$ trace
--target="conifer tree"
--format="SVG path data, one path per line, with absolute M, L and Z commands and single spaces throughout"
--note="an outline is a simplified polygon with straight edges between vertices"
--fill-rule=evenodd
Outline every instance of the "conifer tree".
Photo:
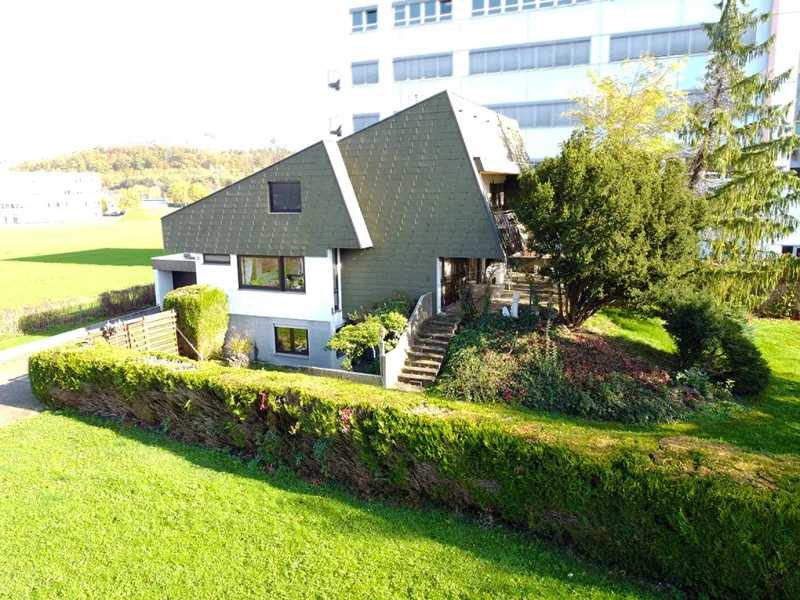
M 767 55 L 774 41 L 774 35 L 761 43 L 747 41 L 748 36 L 759 24 L 768 22 L 770 15 L 748 10 L 744 0 L 722 0 L 717 6 L 721 12 L 719 22 L 706 25 L 711 55 L 702 83 L 699 101 L 694 104 L 684 135 L 691 150 L 689 161 L 689 185 L 695 193 L 707 194 L 709 201 L 710 224 L 704 244 L 704 272 L 709 286 L 721 301 L 754 306 L 769 293 L 781 274 L 782 260 L 766 251 L 767 246 L 794 229 L 797 224 L 790 211 L 800 198 L 800 179 L 790 170 L 778 166 L 780 159 L 785 160 L 800 144 L 800 139 L 793 133 L 791 105 L 771 105 L 771 98 L 790 78 L 791 70 L 777 75 L 760 70 L 748 73 L 748 65 Z

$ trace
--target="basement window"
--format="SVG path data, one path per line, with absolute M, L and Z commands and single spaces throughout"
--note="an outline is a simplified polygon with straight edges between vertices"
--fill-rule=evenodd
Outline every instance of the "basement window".
M 304 356 L 309 356 L 308 337 L 308 329 L 282 327 L 275 326 L 275 343 L 276 353 L 301 355 Z

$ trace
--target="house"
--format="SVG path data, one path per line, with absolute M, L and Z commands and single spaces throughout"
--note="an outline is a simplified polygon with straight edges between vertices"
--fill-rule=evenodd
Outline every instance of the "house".
M 529 160 L 516 121 L 447 92 L 442 92 L 339 141 L 321 141 L 222 190 L 162 218 L 164 246 L 172 255 L 153 259 L 158 303 L 174 287 L 193 282 L 217 285 L 229 294 L 230 326 L 252 333 L 262 360 L 284 365 L 338 368 L 340 360 L 324 346 L 332 334 L 346 323 L 346 315 L 359 307 L 403 291 L 415 298 L 431 292 L 439 310 L 457 301 L 459 288 L 466 282 L 480 280 L 488 262 L 504 260 L 508 254 L 520 249 L 507 230 L 506 204 L 518 191 L 517 176 Z

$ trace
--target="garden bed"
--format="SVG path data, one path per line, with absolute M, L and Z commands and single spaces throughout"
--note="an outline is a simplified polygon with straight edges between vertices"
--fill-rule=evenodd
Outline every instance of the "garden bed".
M 467 324 L 452 340 L 443 371 L 437 383 L 437 391 L 444 396 L 480 403 L 506 403 L 601 420 L 625 423 L 653 423 L 670 421 L 699 411 L 732 409 L 732 396 L 727 386 L 710 384 L 700 371 L 675 376 L 650 361 L 629 354 L 620 344 L 610 338 L 588 330 L 571 331 L 562 327 L 554 327 L 537 314 L 525 311 L 516 319 L 493 315 L 481 317 Z
M 293 373 L 246 371 L 200 363 L 195 370 L 181 370 L 149 363 L 122 349 L 99 347 L 45 352 L 31 358 L 30 378 L 35 395 L 51 407 L 70 407 L 84 413 L 125 418 L 160 428 L 181 439 L 215 447 L 230 447 L 270 465 L 284 464 L 301 472 L 334 479 L 367 496 L 399 495 L 409 500 L 430 499 L 461 509 L 481 511 L 568 544 L 595 560 L 647 577 L 662 579 L 714 597 L 735 596 L 789 598 L 800 596 L 800 501 L 796 463 L 745 452 L 730 446 L 675 435 L 659 439 L 610 431 L 506 406 L 479 406 Z

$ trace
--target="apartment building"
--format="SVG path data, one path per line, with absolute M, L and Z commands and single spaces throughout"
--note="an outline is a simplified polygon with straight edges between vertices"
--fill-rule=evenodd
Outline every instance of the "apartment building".
M 0 226 L 11 226 L 37 224 L 82 222 L 90 222 L 102 219 L 101 194 L 101 182 L 99 173 L 8 172 L 0 172 Z
M 676 79 L 676 86 L 687 91 L 695 90 L 708 60 L 707 38 L 700 24 L 719 20 L 715 0 L 381 0 L 365 6 L 357 0 L 337 0 L 340 8 L 332 26 L 339 34 L 337 63 L 329 73 L 331 112 L 333 129 L 346 136 L 442 90 L 449 90 L 518 121 L 532 162 L 557 153 L 559 145 L 573 129 L 564 112 L 572 107 L 571 96 L 589 91 L 588 69 L 603 75 L 619 74 L 624 60 L 638 58 L 644 51 L 668 62 L 686 57 L 686 67 Z M 797 93 L 796 69 L 800 55 L 800 0 L 751 0 L 750 6 L 762 12 L 772 11 L 773 17 L 751 34 L 761 41 L 774 33 L 778 38 L 769 55 L 752 64 L 752 69 L 780 71 L 795 68 L 793 75 L 772 101 L 784 104 L 796 101 Z M 791 166 L 800 168 L 800 155 L 795 156 Z

